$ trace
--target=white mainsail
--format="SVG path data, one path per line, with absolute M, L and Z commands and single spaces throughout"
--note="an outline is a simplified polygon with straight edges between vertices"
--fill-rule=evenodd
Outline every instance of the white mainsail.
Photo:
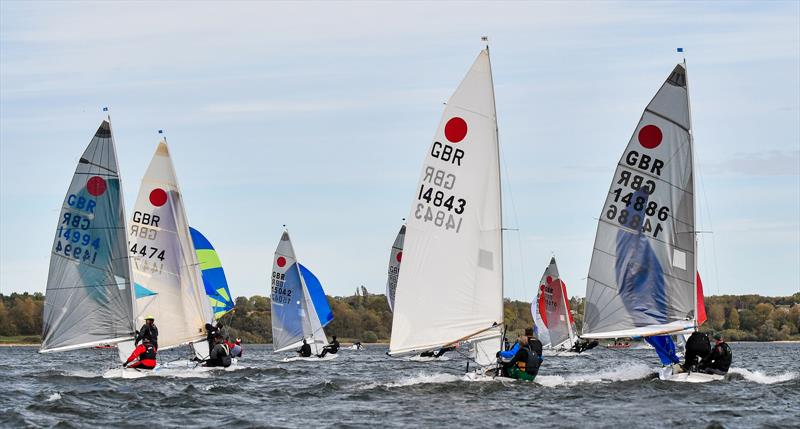
M 134 330 L 134 295 L 126 243 L 124 202 L 115 146 L 110 123 L 103 121 L 79 161 L 61 209 L 51 256 L 43 314 L 43 330 L 41 352 L 63 351 L 90 347 L 102 344 L 112 344 L 132 338 Z
M 398 355 L 434 349 L 468 339 L 477 344 L 490 338 L 496 339 L 494 350 L 499 350 L 503 310 L 503 281 L 502 222 L 498 138 L 489 52 L 486 48 L 478 56 L 466 76 L 448 102 L 424 163 L 406 227 L 403 255 L 395 296 L 392 331 L 389 354 Z
M 541 278 L 537 296 L 531 307 L 533 316 L 535 333 L 544 346 L 559 349 L 569 349 L 576 340 L 573 320 L 570 310 L 565 284 L 560 277 L 555 258 L 552 257 Z
M 271 280 L 271 292 L 270 290 L 272 320 L 273 348 L 276 353 L 298 348 L 304 339 L 311 345 L 312 353 L 319 354 L 328 343 L 318 313 L 302 272 L 301 266 L 297 260 L 288 232 L 284 231 L 275 252 Z
M 604 338 L 659 335 L 695 328 L 697 314 L 695 212 L 691 124 L 685 64 L 678 64 L 647 106 L 618 165 L 599 220 L 587 285 L 582 338 Z
M 166 141 L 161 140 L 142 181 L 129 232 L 129 246 L 136 289 L 139 324 L 147 316 L 153 316 L 159 329 L 158 345 L 160 350 L 188 343 L 205 341 L 204 325 L 213 321 L 213 314 L 202 282 L 198 260 L 191 238 L 181 193 Z
M 400 229 L 393 244 L 390 254 L 387 276 L 386 297 L 390 310 L 394 311 L 394 302 L 400 266 L 402 259 L 402 253 L 406 228 L 404 224 Z

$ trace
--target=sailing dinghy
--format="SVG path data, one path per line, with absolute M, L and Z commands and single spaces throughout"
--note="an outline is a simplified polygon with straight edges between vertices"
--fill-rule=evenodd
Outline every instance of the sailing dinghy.
M 677 64 L 646 108 L 618 164 L 599 220 L 587 283 L 583 330 L 582 337 L 591 339 L 643 337 L 657 349 L 665 367 L 659 374 L 662 379 L 680 381 L 712 381 L 723 377 L 703 374 L 673 374 L 671 364 L 678 361 L 670 335 L 692 332 L 699 327 L 698 315 L 702 312 L 702 292 L 698 287 L 693 142 L 685 62 Z
M 406 227 L 402 225 L 398 233 L 391 249 L 388 268 L 387 276 L 386 295 L 387 301 L 390 311 L 394 311 L 394 302 L 400 266 L 402 258 L 403 243 L 404 243 Z
M 503 317 L 503 273 L 501 197 L 498 140 L 493 87 L 488 47 L 481 51 L 466 76 L 448 101 L 424 162 L 406 225 L 402 257 L 394 299 L 393 320 L 389 356 L 417 355 L 423 352 L 456 346 L 464 342 L 470 343 L 469 359 L 477 363 L 480 373 L 496 363 L 496 354 L 501 348 Z
M 339 354 L 327 353 L 323 359 L 317 357 L 328 344 L 324 329 L 333 319 L 333 315 L 319 279 L 309 270 L 298 262 L 288 232 L 284 230 L 275 253 L 271 281 L 271 300 L 273 347 L 276 353 L 298 350 L 305 340 L 311 347 L 312 357 L 285 357 L 284 362 L 308 360 L 314 361 L 335 359 Z
M 43 314 L 42 353 L 57 352 L 114 344 L 132 339 L 135 329 L 134 294 L 130 263 L 126 246 L 125 210 L 116 151 L 110 123 L 103 120 L 79 161 L 60 211 L 56 233 L 52 249 Z
M 571 349 L 577 338 L 573 317 L 571 313 L 565 283 L 561 280 L 555 258 L 553 257 L 546 268 L 540 281 L 537 296 L 531 307 L 534 324 L 534 332 L 542 343 L 544 348 L 561 353 Z
M 209 352 L 205 331 L 205 324 L 214 321 L 210 303 L 206 295 L 197 255 L 192 240 L 184 207 L 182 195 L 166 141 L 162 139 L 159 143 L 141 184 L 130 227 L 129 238 L 129 247 L 135 283 L 138 325 L 143 324 L 145 316 L 153 316 L 159 329 L 158 350 L 161 351 L 183 345 L 191 345 L 195 357 L 201 360 L 208 357 Z M 133 341 L 119 344 L 118 348 L 121 358 L 133 350 Z M 195 363 L 183 362 L 185 366 L 196 367 Z

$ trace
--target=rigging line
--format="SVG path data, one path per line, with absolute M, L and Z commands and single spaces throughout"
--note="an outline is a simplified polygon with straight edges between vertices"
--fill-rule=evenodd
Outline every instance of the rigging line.
M 515 200 L 513 194 L 510 183 L 511 183 L 508 166 L 502 146 L 500 146 L 500 154 L 503 160 L 503 169 L 504 167 L 509 198 L 512 206 L 512 211 L 516 228 L 515 229 L 503 228 L 506 230 L 512 230 L 517 232 L 518 249 L 520 261 L 520 267 L 523 296 L 528 300 L 527 289 L 524 287 L 526 279 L 524 257 L 521 236 L 519 232 L 520 223 L 519 223 Z
M 714 231 L 710 205 L 708 199 L 707 193 L 705 190 L 705 180 L 699 180 L 702 175 L 700 171 L 700 166 L 699 163 L 694 167 L 697 169 L 697 174 L 698 182 L 700 182 L 701 190 L 705 204 L 706 212 L 710 230 Z M 717 294 L 719 295 L 719 278 L 715 238 L 713 233 L 711 234 L 712 242 L 712 251 L 714 266 L 715 286 Z M 698 267 L 695 267 L 696 272 Z

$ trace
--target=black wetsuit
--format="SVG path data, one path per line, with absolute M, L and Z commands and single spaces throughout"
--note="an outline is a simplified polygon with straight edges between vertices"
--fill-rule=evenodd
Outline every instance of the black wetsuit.
M 698 363 L 708 357 L 711 352 L 711 345 L 707 334 L 699 332 L 693 332 L 687 340 L 685 347 L 685 361 L 683 366 L 686 371 L 695 371 Z
M 309 357 L 312 355 L 311 351 L 311 347 L 308 343 L 304 343 L 298 351 L 301 357 Z
M 338 340 L 333 340 L 333 342 L 327 346 L 323 347 L 323 348 L 322 352 L 317 356 L 321 358 L 324 357 L 327 353 L 336 354 L 337 354 L 340 347 L 340 342 L 339 344 Z
M 140 329 L 137 333 L 135 339 L 135 345 L 136 345 L 145 338 L 149 338 L 154 348 L 158 349 L 158 329 L 155 324 L 149 325 L 146 322 Z
M 592 340 L 591 342 L 586 340 L 578 340 L 573 346 L 570 350 L 572 352 L 581 353 L 588 350 L 595 348 L 600 343 L 596 340 Z
M 721 342 L 713 348 L 711 352 L 699 365 L 699 370 L 704 373 L 722 375 L 726 374 L 728 371 L 732 362 L 732 351 L 726 342 Z
M 516 366 L 532 377 L 536 377 L 537 375 L 542 361 L 541 356 L 541 344 L 537 339 L 538 346 L 535 344 L 528 344 L 520 347 L 513 358 L 508 364 L 509 368 Z M 538 347 L 539 352 L 536 351 Z
M 209 367 L 229 367 L 232 361 L 229 355 L 229 351 L 228 346 L 222 343 L 217 344 L 211 349 L 209 357 L 204 366 Z

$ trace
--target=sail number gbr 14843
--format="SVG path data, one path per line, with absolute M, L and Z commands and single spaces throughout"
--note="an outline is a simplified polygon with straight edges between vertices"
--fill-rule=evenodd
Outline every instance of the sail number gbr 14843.
M 459 215 L 463 214 L 466 207 L 466 200 L 428 186 L 422 184 L 418 193 L 418 202 L 414 214 L 415 218 L 428 222 L 432 222 L 438 227 L 442 227 L 448 230 L 454 229 L 458 233 L 462 223 L 462 219 Z

